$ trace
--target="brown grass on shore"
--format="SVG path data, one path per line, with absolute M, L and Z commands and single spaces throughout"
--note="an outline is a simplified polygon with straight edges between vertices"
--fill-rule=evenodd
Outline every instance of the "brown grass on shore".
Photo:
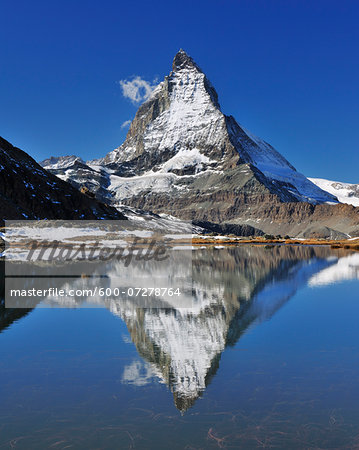
M 201 236 L 192 238 L 192 245 L 207 245 L 209 246 L 214 245 L 229 246 L 245 244 L 255 244 L 262 245 L 275 244 L 298 245 L 316 245 L 329 246 L 334 249 L 342 248 L 355 251 L 359 251 L 359 241 L 342 240 L 310 239 L 299 240 L 295 239 L 280 239 L 248 238 L 234 238 L 230 237 L 212 238 L 199 237 Z

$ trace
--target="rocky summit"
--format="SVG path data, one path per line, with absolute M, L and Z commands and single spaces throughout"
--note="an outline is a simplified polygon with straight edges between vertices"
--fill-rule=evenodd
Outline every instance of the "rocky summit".
M 359 235 L 359 211 L 352 206 L 341 204 L 336 196 L 322 189 L 296 170 L 289 162 L 270 145 L 243 128 L 232 116 L 226 116 L 221 110 L 216 91 L 196 62 L 185 51 L 180 50 L 174 58 L 171 72 L 154 90 L 149 98 L 139 108 L 131 125 L 124 143 L 101 159 L 85 162 L 73 156 L 47 160 L 42 163 L 43 167 L 79 188 L 84 187 L 93 192 L 99 199 L 117 207 L 125 205 L 158 213 L 166 213 L 183 219 L 192 220 L 208 227 L 230 227 L 232 231 L 247 234 L 266 233 L 308 237 L 343 237 Z

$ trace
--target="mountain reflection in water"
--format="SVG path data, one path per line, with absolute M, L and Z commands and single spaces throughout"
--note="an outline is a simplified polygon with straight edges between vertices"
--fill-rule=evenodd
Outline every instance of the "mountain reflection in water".
M 286 303 L 301 287 L 327 284 L 347 278 L 358 277 L 359 255 L 335 251 L 322 247 L 288 246 L 276 246 L 269 248 L 258 246 L 242 246 L 222 249 L 209 248 L 194 250 L 192 262 L 192 288 L 193 302 L 191 307 L 179 308 L 169 305 L 158 307 L 136 307 L 131 300 L 103 299 L 96 300 L 126 323 L 132 340 L 144 362 L 135 361 L 125 367 L 121 382 L 142 386 L 154 378 L 167 384 L 173 395 L 176 408 L 182 412 L 190 408 L 202 394 L 218 370 L 222 352 L 228 346 L 233 346 L 248 328 L 268 319 Z M 114 280 L 123 285 L 124 279 L 120 272 L 121 268 L 117 261 L 102 263 L 101 271 L 105 269 L 107 286 L 114 286 Z M 1 329 L 5 328 L 13 321 L 28 313 L 29 309 L 5 309 L 2 304 L 0 320 Z M 126 285 L 138 286 L 141 270 L 139 265 L 137 273 L 135 268 L 131 268 L 132 279 L 125 273 Z M 185 273 L 191 269 L 180 265 L 187 264 L 187 259 L 181 260 L 181 251 L 176 252 L 176 271 Z M 87 299 L 76 299 L 63 306 L 77 307 Z M 82 281 L 75 278 L 71 283 L 74 288 Z M 44 299 L 43 303 L 53 303 L 53 299 Z

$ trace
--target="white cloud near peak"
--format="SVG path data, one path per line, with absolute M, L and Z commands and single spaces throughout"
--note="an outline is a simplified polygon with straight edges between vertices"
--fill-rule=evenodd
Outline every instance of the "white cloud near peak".
M 124 97 L 129 99 L 135 104 L 141 103 L 149 98 L 152 92 L 156 86 L 156 79 L 152 83 L 143 79 L 139 76 L 135 76 L 132 80 L 120 80 L 119 83 L 121 86 L 122 92 Z
M 129 127 L 132 121 L 130 120 L 126 120 L 126 121 L 122 123 L 121 128 L 123 129 Z

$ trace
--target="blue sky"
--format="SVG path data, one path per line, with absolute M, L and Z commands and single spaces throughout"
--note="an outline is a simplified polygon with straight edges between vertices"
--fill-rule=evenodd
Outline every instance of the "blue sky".
M 0 135 L 39 160 L 52 155 L 76 154 L 86 159 L 102 156 L 123 142 L 126 132 L 120 125 L 134 116 L 137 107 L 123 95 L 119 81 L 136 76 L 151 82 L 155 79 L 161 80 L 169 72 L 174 54 L 181 46 L 197 61 L 217 89 L 223 112 L 232 115 L 244 126 L 273 145 L 299 170 L 307 175 L 358 183 L 359 149 L 359 54 L 359 1 L 303 0 L 267 0 L 145 1 L 27 1 L 2 3 L 0 35 Z

